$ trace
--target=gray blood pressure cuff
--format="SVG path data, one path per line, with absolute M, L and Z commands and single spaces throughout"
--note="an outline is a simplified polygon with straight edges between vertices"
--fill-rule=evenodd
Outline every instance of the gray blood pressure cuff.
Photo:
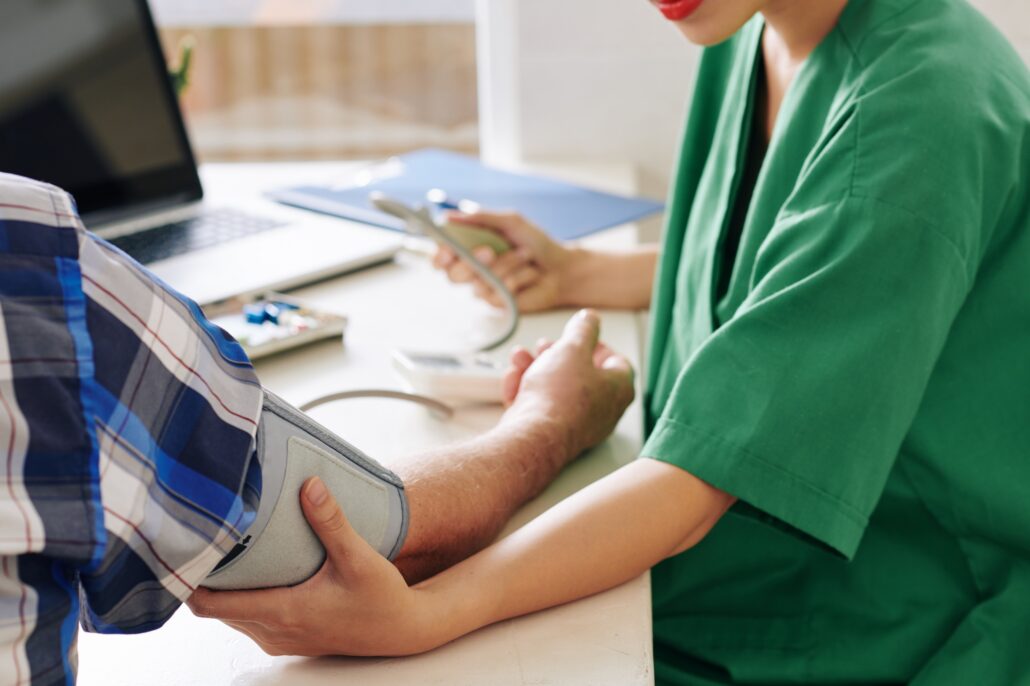
M 242 540 L 205 580 L 203 585 L 214 589 L 248 589 L 297 584 L 312 576 L 326 559 L 324 549 L 302 514 L 299 495 L 305 479 L 318 475 L 336 499 L 355 531 L 383 556 L 392 559 L 402 547 L 408 524 L 408 509 L 402 482 L 397 476 L 266 389 L 256 441 L 257 458 L 261 468 L 261 496 L 255 519 Z

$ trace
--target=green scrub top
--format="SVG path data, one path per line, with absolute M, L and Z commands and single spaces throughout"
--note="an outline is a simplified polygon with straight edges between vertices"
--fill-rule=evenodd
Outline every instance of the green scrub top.
M 1001 35 L 963 0 L 851 0 L 836 26 L 804 63 L 786 95 L 757 180 L 724 297 L 716 297 L 720 251 L 746 155 L 763 26 L 759 17 L 730 40 L 705 51 L 685 134 L 656 283 L 646 401 L 648 438 L 642 455 L 675 464 L 740 500 L 698 546 L 655 567 L 653 577 L 656 677 L 661 684 L 798 683 L 1030 684 L 1030 73 Z

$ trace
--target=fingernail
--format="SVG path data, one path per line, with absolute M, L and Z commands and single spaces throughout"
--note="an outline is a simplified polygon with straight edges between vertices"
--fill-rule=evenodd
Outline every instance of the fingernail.
M 314 477 L 309 483 L 306 493 L 306 497 L 310 503 L 316 506 L 320 505 L 327 499 L 328 492 L 324 484 L 320 478 Z

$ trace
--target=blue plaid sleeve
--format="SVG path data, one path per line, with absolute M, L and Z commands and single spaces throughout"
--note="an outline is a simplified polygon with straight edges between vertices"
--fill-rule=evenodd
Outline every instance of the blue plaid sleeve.
M 196 304 L 170 289 L 122 253 L 84 230 L 69 195 L 51 186 L 0 173 L 0 444 L 5 456 L 0 493 L 0 682 L 23 684 L 74 683 L 77 619 L 88 631 L 135 632 L 158 628 L 232 547 L 252 520 L 260 487 L 260 474 L 252 451 L 263 392 L 241 346 L 205 319 Z

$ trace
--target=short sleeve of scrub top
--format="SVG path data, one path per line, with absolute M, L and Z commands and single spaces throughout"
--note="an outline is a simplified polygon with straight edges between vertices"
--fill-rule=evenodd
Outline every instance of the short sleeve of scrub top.
M 722 246 L 745 160 L 763 26 L 759 18 L 703 56 L 671 200 L 655 288 L 645 407 L 649 435 L 641 455 L 675 465 L 740 499 L 698 547 L 664 562 L 653 570 L 656 662 L 661 683 L 769 683 L 906 682 L 926 673 L 925 683 L 1016 683 L 1014 674 L 1030 675 L 1013 644 L 1030 640 L 1030 565 L 1012 567 L 1030 554 L 1030 464 L 1026 459 L 1030 436 L 1030 82 L 1026 67 L 998 32 L 963 0 L 850 0 L 836 27 L 802 65 L 784 99 L 751 199 L 725 294 L 716 294 Z M 935 681 L 963 673 L 974 681 Z

